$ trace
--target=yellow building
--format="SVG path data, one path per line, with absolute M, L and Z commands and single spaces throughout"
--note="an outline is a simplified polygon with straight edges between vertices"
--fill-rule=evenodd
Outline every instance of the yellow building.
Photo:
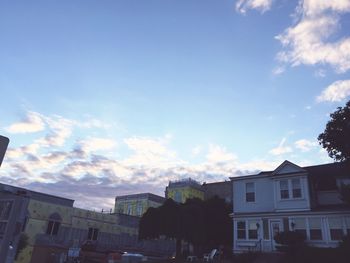
M 114 212 L 117 213 L 141 217 L 147 210 L 148 208 L 153 207 L 157 207 L 161 206 L 164 202 L 165 198 L 154 194 L 148 193 L 143 193 L 139 194 L 134 194 L 121 196 L 117 196 L 115 199 L 115 208 Z
M 204 200 L 204 192 L 201 185 L 196 181 L 190 178 L 186 179 L 185 179 L 177 181 L 170 181 L 168 186 L 166 188 L 165 192 L 166 198 L 170 198 L 179 203 L 185 203 L 187 199 L 196 198 L 203 200 Z
M 7 262 L 13 262 L 15 254 L 20 237 L 24 235 L 28 237 L 27 246 L 21 251 L 15 263 L 43 263 L 50 262 L 54 263 L 65 262 L 69 248 L 80 248 L 87 242 L 93 246 L 95 251 L 109 251 L 124 250 L 139 251 L 145 253 L 155 251 L 162 253 L 171 255 L 174 250 L 174 246 L 173 242 L 156 242 L 138 241 L 138 231 L 139 217 L 115 213 L 113 214 L 96 212 L 74 207 L 73 206 L 74 200 L 64 198 L 36 192 L 25 189 L 7 185 L 0 184 L 0 258 L 5 258 Z

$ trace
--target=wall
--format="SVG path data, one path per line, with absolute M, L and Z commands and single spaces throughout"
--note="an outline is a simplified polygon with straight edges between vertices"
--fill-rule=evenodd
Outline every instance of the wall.
M 274 191 L 272 181 L 267 177 L 256 178 L 258 177 L 250 178 L 252 177 L 246 179 L 236 180 L 233 181 L 233 191 L 234 213 L 264 212 L 274 211 Z M 255 202 L 246 202 L 246 183 L 255 182 Z

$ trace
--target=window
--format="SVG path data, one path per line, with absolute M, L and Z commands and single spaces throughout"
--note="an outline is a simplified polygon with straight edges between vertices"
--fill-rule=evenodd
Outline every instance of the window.
M 0 204 L 0 220 L 8 220 L 9 218 L 12 207 L 13 201 L 1 201 Z
M 182 195 L 180 191 L 175 191 L 174 198 L 175 200 L 173 201 L 180 203 L 182 202 Z
M 350 235 L 350 217 L 346 217 L 345 220 L 347 232 L 348 235 Z
M 88 233 L 88 240 L 97 240 L 98 234 L 98 229 L 96 228 L 89 228 Z
M 249 183 L 246 183 L 246 202 L 255 202 L 255 189 L 254 189 L 255 187 L 253 182 Z
M 47 235 L 57 235 L 59 229 L 60 223 L 61 222 L 53 221 L 50 220 L 48 223 L 47 229 L 46 232 Z
M 132 215 L 132 206 L 133 205 L 129 204 L 127 206 L 127 215 Z
M 292 184 L 292 194 L 293 198 L 301 198 L 301 185 L 299 177 L 298 179 L 293 179 L 291 180 Z
M 293 221 L 294 227 L 294 231 L 299 233 L 303 234 L 306 239 L 307 234 L 306 233 L 306 222 L 305 218 L 295 218 Z
M 343 236 L 342 222 L 341 218 L 329 218 L 328 220 L 330 232 L 331 240 L 341 240 Z
M 142 215 L 143 211 L 142 203 L 137 203 L 137 215 L 140 216 Z
M 249 220 L 248 231 L 248 239 L 258 239 L 258 222 L 254 220 L 250 221 Z
M 237 239 L 246 239 L 246 222 L 244 221 L 238 221 L 237 224 Z
M 280 193 L 281 199 L 289 199 L 289 195 L 288 180 L 281 180 L 280 183 Z
M 302 193 L 301 182 L 300 178 L 296 178 L 292 179 L 287 179 L 281 180 L 279 181 L 280 191 L 280 198 L 285 200 L 287 199 L 296 198 L 300 198 L 302 197 Z
M 269 230 L 269 223 L 268 219 L 263 219 L 263 235 L 265 240 L 269 240 L 270 239 Z
M 0 222 L 0 241 L 2 239 L 5 234 L 7 223 L 8 222 Z
M 310 240 L 321 240 L 323 239 L 322 236 L 321 219 L 322 218 L 309 218 L 309 224 L 310 236 Z

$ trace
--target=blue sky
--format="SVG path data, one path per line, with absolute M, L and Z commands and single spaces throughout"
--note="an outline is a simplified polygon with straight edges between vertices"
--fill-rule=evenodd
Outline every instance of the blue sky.
M 2 101 L 0 125 L 0 133 L 10 138 L 10 146 L 0 171 L 0 181 L 75 199 L 78 206 L 100 208 L 112 207 L 114 196 L 138 192 L 153 192 L 162 195 L 168 181 L 188 177 L 207 182 L 225 180 L 232 176 L 276 168 L 285 158 L 300 165 L 320 164 L 332 161 L 317 143 L 317 137 L 323 130 L 331 112 L 344 105 L 350 96 L 350 0 L 315 1 L 255 0 L 222 1 L 202 0 L 171 0 L 77 1 L 4 1 L 0 2 L 0 88 Z

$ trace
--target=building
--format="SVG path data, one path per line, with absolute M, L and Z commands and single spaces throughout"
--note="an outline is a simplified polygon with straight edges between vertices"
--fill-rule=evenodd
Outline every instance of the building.
M 308 245 L 322 247 L 336 247 L 344 234 L 350 234 L 350 207 L 342 202 L 339 195 L 339 188 L 342 183 L 350 183 L 350 164 L 338 163 L 305 167 L 301 167 L 286 160 L 273 171 L 263 172 L 257 174 L 230 178 L 233 184 L 233 206 L 234 240 L 233 251 L 237 253 L 249 250 L 273 251 L 277 249 L 274 237 L 278 232 L 291 230 L 300 232 L 304 234 Z
M 226 203 L 232 203 L 233 194 L 232 193 L 232 185 L 231 181 L 221 181 L 223 182 L 204 183 L 202 184 L 202 188 L 204 192 L 204 199 L 206 200 L 216 196 L 225 200 Z
M 70 248 L 80 248 L 87 243 L 92 244 L 94 251 L 100 252 L 113 250 L 136 251 L 143 253 L 154 253 L 166 255 L 171 255 L 175 249 L 174 242 L 168 240 L 156 241 L 138 241 L 138 233 L 139 217 L 132 216 L 115 213 L 113 214 L 96 212 L 74 207 L 74 200 L 54 196 L 0 183 L 0 259 L 6 259 L 6 263 L 12 263 L 20 238 L 24 235 L 28 237 L 28 243 L 15 262 L 20 263 L 30 263 L 63 262 Z
M 167 199 L 170 198 L 179 203 L 185 203 L 187 199 L 196 198 L 203 200 L 204 200 L 204 191 L 201 186 L 200 183 L 190 178 L 186 179 L 185 179 L 177 181 L 170 181 L 165 191 L 165 195 Z
M 133 194 L 129 195 L 117 196 L 115 199 L 115 213 L 125 214 L 139 217 L 143 215 L 150 207 L 157 207 L 161 206 L 164 202 L 166 198 L 150 193 L 142 193 L 140 194 Z

